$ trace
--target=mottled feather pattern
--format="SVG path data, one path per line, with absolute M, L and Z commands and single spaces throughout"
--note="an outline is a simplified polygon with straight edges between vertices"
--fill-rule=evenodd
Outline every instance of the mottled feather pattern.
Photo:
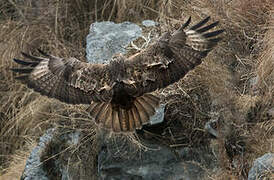
M 202 63 L 202 59 L 214 48 L 221 39 L 218 35 L 224 30 L 218 30 L 212 31 L 212 29 L 218 25 L 218 22 L 214 22 L 208 25 L 209 16 L 193 26 L 189 26 L 191 22 L 191 17 L 178 30 L 173 33 L 166 33 L 162 35 L 157 42 L 144 50 L 128 58 L 118 54 L 113 57 L 109 64 L 91 64 L 77 60 L 76 58 L 61 58 L 49 55 L 40 50 L 38 50 L 44 57 L 38 57 L 22 53 L 26 60 L 14 59 L 14 61 L 22 67 L 11 69 L 21 75 L 16 78 L 43 95 L 54 98 L 66 103 L 75 104 L 91 104 L 87 110 L 91 115 L 99 126 L 110 130 L 116 133 L 123 132 L 131 132 L 136 129 L 140 129 L 145 124 L 149 123 L 150 117 L 154 115 L 161 99 L 151 93 L 158 89 L 163 88 L 181 79 L 191 70 Z
M 90 104 L 91 101 L 101 101 L 101 97 L 99 97 L 98 93 L 94 91 L 89 91 L 84 88 L 78 87 L 74 84 L 79 81 L 72 82 L 74 71 L 81 70 L 82 68 L 86 68 L 86 64 L 88 67 L 91 66 L 74 58 L 64 59 L 48 55 L 44 58 L 32 56 L 25 53 L 22 53 L 25 58 L 30 59 L 25 61 L 21 60 L 16 60 L 18 64 L 24 65 L 23 67 L 18 69 L 12 69 L 13 71 L 22 73 L 28 76 L 24 75 L 24 78 L 17 78 L 26 83 L 29 87 L 42 94 L 50 97 L 55 98 L 61 101 L 72 104 Z M 24 69 L 29 69 L 30 66 L 31 71 L 23 72 Z M 104 76 L 103 71 L 99 71 L 102 73 L 101 77 Z M 90 71 L 91 77 L 93 77 L 91 72 Z M 43 51 L 42 54 L 46 54 Z M 98 68 L 96 72 L 98 74 Z M 101 75 L 97 74 L 97 77 Z M 35 62 L 39 62 L 38 64 Z M 89 86 L 86 87 L 89 88 Z
M 87 94 L 83 93 L 78 89 L 68 85 L 69 84 L 65 83 L 64 72 L 65 69 L 60 67 L 55 69 L 54 73 L 53 74 L 51 70 L 49 70 L 48 60 L 44 60 L 46 61 L 41 62 L 32 72 L 29 77 L 29 86 L 33 88 L 42 94 L 47 96 L 56 98 L 62 101 L 64 101 L 72 104 L 76 104 L 80 102 L 87 104 L 89 104 L 91 100 L 91 99 Z
M 202 59 L 213 49 L 221 39 L 217 36 L 223 32 L 223 30 L 219 30 L 210 32 L 207 32 L 219 24 L 215 22 L 209 25 L 204 25 L 209 21 L 210 17 L 205 18 L 205 19 L 187 29 L 191 21 L 191 18 L 176 31 L 173 34 L 165 33 L 160 40 L 148 48 L 136 55 L 129 58 L 125 63 L 127 68 L 134 70 L 129 77 L 130 77 L 136 81 L 134 85 L 128 87 L 128 92 L 131 92 L 135 96 L 139 96 L 145 93 L 155 91 L 156 89 L 163 88 L 179 80 L 185 76 L 185 74 L 197 66 L 202 63 Z
M 70 79 L 69 81 L 71 85 L 84 91 L 92 95 L 94 101 L 110 101 L 111 99 L 112 93 L 109 88 L 110 88 L 111 84 L 109 77 L 109 74 L 104 65 L 94 65 L 90 66 L 84 67 L 80 69 L 71 74 Z

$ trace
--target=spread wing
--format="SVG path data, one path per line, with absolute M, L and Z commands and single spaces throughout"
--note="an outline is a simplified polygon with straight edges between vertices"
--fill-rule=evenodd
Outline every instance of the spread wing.
M 209 32 L 207 31 L 218 25 L 218 21 L 205 26 L 205 24 L 209 21 L 210 17 L 208 17 L 190 28 L 186 28 L 189 26 L 191 19 L 189 18 L 187 22 L 179 29 L 172 34 L 166 33 L 154 44 L 147 49 L 131 57 L 124 63 L 128 74 L 129 80 L 127 91 L 136 97 L 141 96 L 142 94 L 154 91 L 159 88 L 163 88 L 179 80 L 183 77 L 191 70 L 201 63 L 203 58 L 214 48 L 221 39 L 220 37 L 215 37 L 224 31 L 222 30 L 218 30 Z
M 82 62 L 74 58 L 67 58 L 69 59 L 60 58 L 45 54 L 45 53 L 40 50 L 38 51 L 46 57 L 36 57 L 23 53 L 22 54 L 27 60 L 14 59 L 14 61 L 22 66 L 21 68 L 16 68 L 10 69 L 18 73 L 22 76 L 15 77 L 31 88 L 40 93 L 49 97 L 55 98 L 60 100 L 60 101 L 72 104 L 89 104 L 93 101 L 98 102 L 109 101 L 112 95 L 112 93 L 108 85 L 109 81 L 108 72 L 108 68 L 106 65 L 92 64 Z

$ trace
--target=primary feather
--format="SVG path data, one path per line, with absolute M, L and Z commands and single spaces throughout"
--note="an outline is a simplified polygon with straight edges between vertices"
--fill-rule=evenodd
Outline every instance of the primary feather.
M 221 39 L 217 37 L 224 30 L 208 31 L 217 26 L 218 21 L 208 25 L 204 25 L 210 20 L 210 16 L 189 28 L 188 27 L 191 22 L 191 18 L 176 31 L 172 34 L 166 33 L 155 43 L 143 51 L 128 58 L 126 58 L 121 55 L 113 57 L 109 64 L 91 64 L 80 61 L 74 58 L 61 58 L 49 55 L 40 50 L 38 51 L 45 57 L 37 57 L 22 53 L 26 60 L 14 59 L 14 61 L 22 66 L 21 68 L 14 68 L 13 71 L 23 75 L 16 77 L 34 90 L 46 96 L 58 99 L 63 102 L 73 104 L 90 104 L 89 111 L 97 124 L 114 132 L 127 132 L 142 128 L 143 125 L 148 123 L 151 116 L 155 115 L 155 110 L 159 105 L 160 99 L 151 92 L 163 88 L 183 78 L 186 73 L 201 63 L 203 58 L 214 48 Z

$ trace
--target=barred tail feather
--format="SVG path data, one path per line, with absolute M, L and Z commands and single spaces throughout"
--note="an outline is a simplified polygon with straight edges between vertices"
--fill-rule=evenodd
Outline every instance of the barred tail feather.
M 131 132 L 137 129 L 141 129 L 144 124 L 148 124 L 151 116 L 155 115 L 155 110 L 159 105 L 159 98 L 151 94 L 144 94 L 144 95 L 136 98 L 132 105 L 129 109 L 125 109 L 120 106 L 114 106 L 113 104 L 104 102 L 93 102 L 88 109 L 91 115 L 95 120 L 96 124 L 104 128 L 109 129 L 116 133 L 123 132 Z

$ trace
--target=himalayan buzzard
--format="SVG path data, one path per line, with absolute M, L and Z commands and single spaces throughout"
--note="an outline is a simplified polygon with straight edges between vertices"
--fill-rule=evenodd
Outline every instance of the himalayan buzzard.
M 208 31 L 218 25 L 218 21 L 205 26 L 211 17 L 208 17 L 200 22 L 188 28 L 191 18 L 176 31 L 173 33 L 166 33 L 161 36 L 158 41 L 142 51 L 128 58 L 121 55 L 115 56 L 112 58 L 109 64 L 92 64 L 80 61 L 75 58 L 62 58 L 49 55 L 39 50 L 43 57 L 37 57 L 23 53 L 22 54 L 27 60 L 14 59 L 15 62 L 23 66 L 22 68 L 14 68 L 11 70 L 22 75 L 16 77 L 28 86 L 43 95 L 71 104 L 90 104 L 88 110 L 98 125 L 114 132 L 128 132 L 142 128 L 143 125 L 148 123 L 151 116 L 155 115 L 155 109 L 159 106 L 160 98 L 151 93 L 152 92 L 176 82 L 185 76 L 187 72 L 201 64 L 202 60 L 217 44 L 222 39 L 216 36 L 222 33 L 224 30 Z

